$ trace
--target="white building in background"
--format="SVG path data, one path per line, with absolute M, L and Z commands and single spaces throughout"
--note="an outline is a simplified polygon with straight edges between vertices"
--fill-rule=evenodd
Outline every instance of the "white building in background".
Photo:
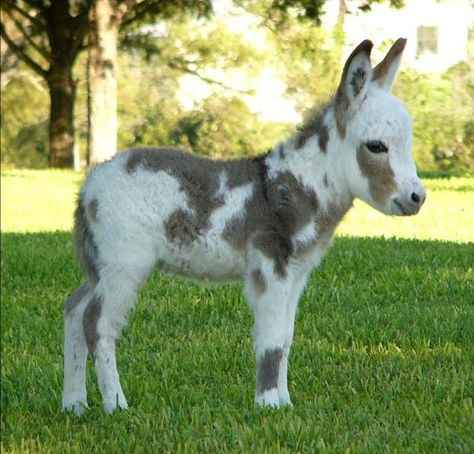
M 408 39 L 403 59 L 404 66 L 413 68 L 421 72 L 443 72 L 451 66 L 461 61 L 474 61 L 474 0 L 405 0 L 405 7 L 400 9 L 390 8 L 387 1 L 381 4 L 372 4 L 371 11 L 363 12 L 357 7 L 365 2 L 354 0 L 345 1 L 349 13 L 345 17 L 345 24 L 346 43 L 344 57 L 348 55 L 355 45 L 366 38 L 372 39 L 375 46 L 373 53 L 375 62 L 382 57 L 390 43 L 400 36 Z M 339 0 L 328 0 L 325 5 L 326 13 L 323 18 L 323 25 L 327 27 L 333 27 L 336 21 L 339 4 Z M 381 46 L 381 42 L 386 42 L 386 46 Z

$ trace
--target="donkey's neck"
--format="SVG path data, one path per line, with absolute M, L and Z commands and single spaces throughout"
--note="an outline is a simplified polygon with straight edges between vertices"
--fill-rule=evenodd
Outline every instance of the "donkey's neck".
M 341 161 L 341 153 L 337 153 L 343 144 L 338 132 L 333 104 L 332 102 L 314 115 L 299 129 L 297 133 L 285 141 L 277 144 L 271 151 L 265 160 L 268 167 L 268 176 L 272 178 L 277 176 L 279 172 L 290 172 L 305 186 L 315 192 L 323 209 L 328 210 L 336 210 L 344 213 L 351 207 L 354 198 L 348 186 Z

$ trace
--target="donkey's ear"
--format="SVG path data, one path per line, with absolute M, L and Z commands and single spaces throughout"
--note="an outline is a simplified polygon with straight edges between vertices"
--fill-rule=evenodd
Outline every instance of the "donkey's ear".
M 383 60 L 374 68 L 373 75 L 373 79 L 383 90 L 390 91 L 400 65 L 402 54 L 406 44 L 407 40 L 403 38 L 399 38 L 392 46 Z
M 356 47 L 347 60 L 344 67 L 341 79 L 336 95 L 336 113 L 338 129 L 344 138 L 348 114 L 356 110 L 365 97 L 372 79 L 372 69 L 370 59 L 370 53 L 373 46 L 371 40 L 365 40 Z

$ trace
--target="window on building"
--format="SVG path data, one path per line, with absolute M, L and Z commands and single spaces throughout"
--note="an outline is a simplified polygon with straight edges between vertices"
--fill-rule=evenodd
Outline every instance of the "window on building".
M 438 28 L 435 26 L 419 26 L 417 29 L 417 56 L 421 56 L 424 54 L 429 53 L 436 54 L 438 50 Z

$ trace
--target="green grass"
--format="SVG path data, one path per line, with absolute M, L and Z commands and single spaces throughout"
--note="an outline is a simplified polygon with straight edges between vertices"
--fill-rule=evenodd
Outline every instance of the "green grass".
M 254 366 L 250 334 L 252 320 L 238 285 L 204 287 L 155 273 L 140 294 L 139 303 L 118 345 L 118 360 L 123 384 L 131 409 L 108 417 L 103 412 L 93 371 L 88 368 L 89 410 L 81 419 L 60 412 L 62 379 L 62 319 L 64 298 L 83 280 L 74 259 L 69 232 L 50 232 L 70 224 L 62 210 L 69 212 L 80 175 L 56 172 L 11 172 L 2 177 L 2 303 L 1 318 L 2 336 L 1 405 L 2 452 L 271 452 L 473 452 L 474 344 L 474 252 L 471 195 L 473 180 L 428 180 L 428 198 L 446 201 L 437 214 L 450 212 L 449 227 L 437 236 L 442 239 L 449 236 L 452 241 L 381 238 L 364 238 L 368 218 L 350 219 L 353 237 L 339 237 L 320 268 L 314 272 L 300 304 L 288 383 L 295 407 L 276 411 L 256 409 L 253 404 Z M 421 238 L 437 234 L 428 221 L 409 227 L 398 219 L 400 236 L 408 237 L 416 226 L 421 230 L 411 236 Z M 46 205 L 39 202 L 51 190 L 55 199 Z
M 2 172 L 1 179 L 1 226 L 2 232 L 34 232 L 62 230 L 67 231 L 71 230 L 75 202 L 80 184 L 84 177 L 83 174 L 70 171 L 48 170 L 44 171 L 32 170 L 16 170 Z

